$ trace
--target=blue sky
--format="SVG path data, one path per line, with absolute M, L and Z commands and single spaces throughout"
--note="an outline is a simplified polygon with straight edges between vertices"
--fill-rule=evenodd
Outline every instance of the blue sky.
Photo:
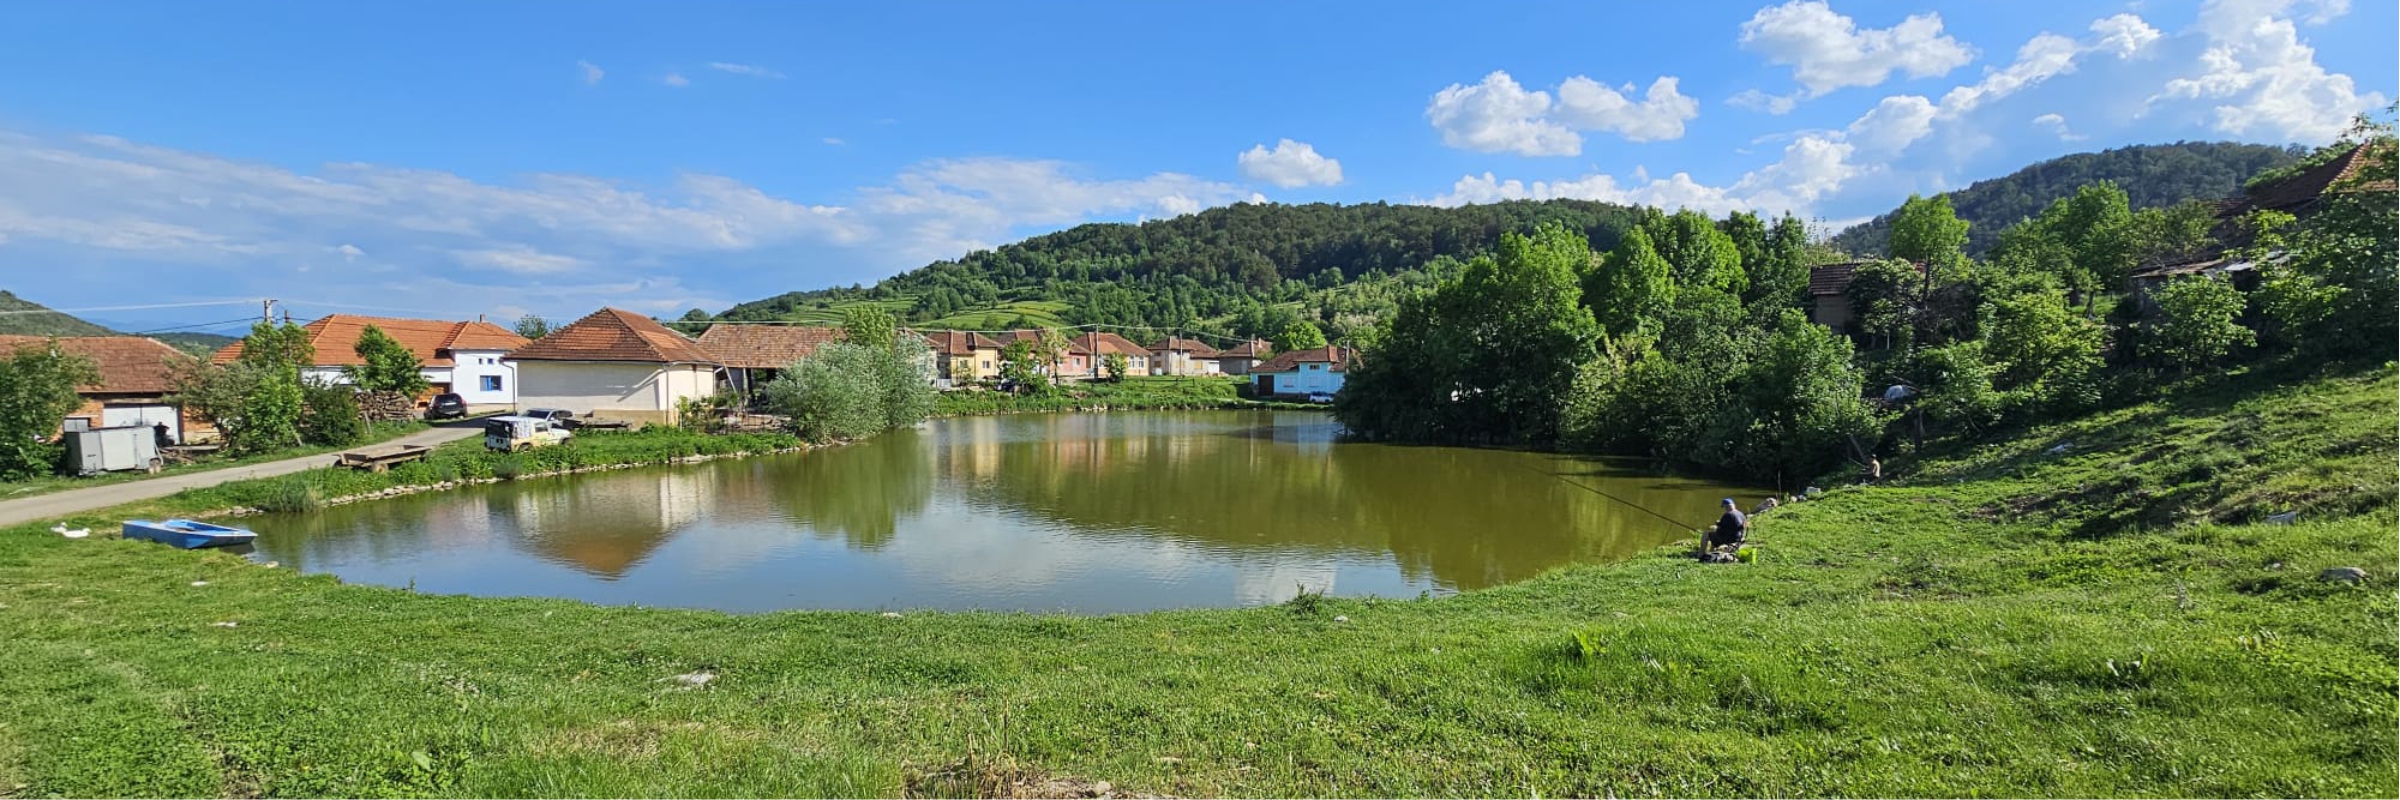
M 0 32 L 0 287 L 62 309 L 282 298 L 302 316 L 333 311 L 572 318 L 605 304 L 661 314 L 882 277 L 929 261 L 1088 221 L 1151 219 L 1239 201 L 1465 203 L 1558 196 L 1725 210 L 1792 211 L 1834 227 L 1890 208 L 1910 192 L 1943 191 L 2063 153 L 2182 139 L 2323 143 L 2354 113 L 2395 97 L 2394 4 L 2314 0 L 1955 4 L 1797 0 L 1782 3 L 1566 4 L 1250 3 L 784 3 L 52 4 L 15 7 Z M 199 323 L 241 316 L 241 305 L 91 311 L 86 316 L 140 325 Z

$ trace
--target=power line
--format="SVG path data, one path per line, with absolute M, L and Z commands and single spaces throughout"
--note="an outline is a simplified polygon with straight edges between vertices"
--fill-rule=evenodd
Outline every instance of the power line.
M 175 326 L 132 332 L 132 335 L 142 335 L 172 332 L 194 329 L 220 326 L 238 323 L 247 324 L 257 322 L 256 317 L 245 317 L 231 320 Z
M 39 314 L 46 313 L 69 314 L 108 311 L 151 310 L 160 309 L 204 307 L 226 305 L 244 305 L 259 302 L 257 298 L 248 299 L 176 303 L 150 304 L 62 309 L 24 309 L 0 311 L 0 314 Z

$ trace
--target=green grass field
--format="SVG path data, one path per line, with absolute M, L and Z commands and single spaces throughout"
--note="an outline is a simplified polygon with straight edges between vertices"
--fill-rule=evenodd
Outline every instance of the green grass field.
M 926 795 L 1065 792 L 1108 780 L 1117 791 L 1185 795 L 2009 795 L 2394 796 L 2396 714 L 2394 380 L 2388 371 L 2271 385 L 2252 377 L 1890 468 L 1895 479 L 1762 515 L 1756 565 L 1707 567 L 1668 549 L 1624 563 L 1566 568 L 1514 585 L 1435 600 L 1300 599 L 1281 606 L 1101 617 L 1000 614 L 798 612 L 746 615 L 411 594 L 134 542 L 58 539 L 29 524 L 0 536 L 0 795 Z M 2364 585 L 2317 580 L 2320 569 L 2364 567 Z M 2261 520 L 2297 510 L 2297 525 Z

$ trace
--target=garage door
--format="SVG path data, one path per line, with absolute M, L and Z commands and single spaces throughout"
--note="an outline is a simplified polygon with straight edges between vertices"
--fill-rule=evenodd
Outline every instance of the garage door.
M 163 404 L 143 404 L 139 405 L 111 405 L 104 407 L 101 423 L 103 427 L 167 425 L 171 440 L 180 444 L 183 440 L 180 418 L 174 407 Z

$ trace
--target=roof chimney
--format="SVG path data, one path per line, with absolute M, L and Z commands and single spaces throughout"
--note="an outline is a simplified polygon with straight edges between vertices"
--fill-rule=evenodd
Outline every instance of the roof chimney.
M 481 323 L 486 322 L 485 314 L 479 313 L 477 322 Z

